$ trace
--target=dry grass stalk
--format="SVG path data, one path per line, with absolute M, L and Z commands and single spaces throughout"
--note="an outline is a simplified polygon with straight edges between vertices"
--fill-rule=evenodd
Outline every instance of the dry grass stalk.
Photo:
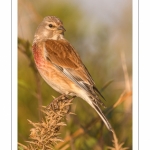
M 113 147 L 108 147 L 108 150 L 128 150 L 128 147 L 123 147 L 123 145 L 124 143 L 119 144 L 118 141 L 117 137 L 114 130 L 112 131 L 113 137 L 112 143 L 113 141 Z
M 26 146 L 20 143 L 18 143 L 20 149 L 23 150 L 49 150 L 54 148 L 54 147 L 57 143 L 58 142 L 62 141 L 60 137 L 58 136 L 60 135 L 59 131 L 61 126 L 65 126 L 66 125 L 63 121 L 63 120 L 67 114 L 72 114 L 70 111 L 70 106 L 73 99 L 73 98 L 70 99 L 63 95 L 59 97 L 55 99 L 54 99 L 52 103 L 46 107 L 42 107 L 41 111 L 43 112 L 44 116 L 44 117 L 41 122 L 37 123 L 31 122 L 33 121 L 28 120 L 29 122 L 33 127 L 30 131 L 30 141 L 25 141 L 29 144 Z

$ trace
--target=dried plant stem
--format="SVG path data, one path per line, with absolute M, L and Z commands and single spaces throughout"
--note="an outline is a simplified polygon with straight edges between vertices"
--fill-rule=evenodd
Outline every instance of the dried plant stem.
M 20 149 L 29 150 L 48 150 L 53 149 L 56 144 L 61 141 L 62 141 L 60 137 L 59 138 L 60 132 L 59 134 L 60 127 L 67 125 L 63 122 L 63 120 L 67 114 L 71 114 L 70 109 L 70 105 L 73 103 L 71 103 L 74 98 L 69 98 L 63 95 L 59 97 L 55 99 L 54 99 L 52 103 L 46 107 L 45 106 L 41 108 L 41 110 L 43 113 L 44 117 L 41 122 L 37 123 L 31 122 L 33 121 L 28 120 L 29 122 L 33 127 L 31 130 L 30 137 L 31 140 L 27 141 L 25 141 L 29 144 L 26 146 L 20 143 L 17 144 L 22 148 Z
M 125 82 L 125 89 L 127 93 L 130 93 L 131 92 L 131 88 L 129 76 L 127 68 L 126 60 L 125 56 L 124 51 L 121 51 L 121 56 L 122 66 L 124 74 Z M 124 104 L 125 112 L 127 113 L 131 111 L 131 107 L 132 103 L 131 97 L 130 99 L 126 99 L 125 103 Z
M 127 147 L 123 147 L 123 145 L 124 143 L 119 144 L 118 141 L 117 137 L 114 130 L 112 130 L 113 140 L 112 139 L 113 145 L 113 147 L 108 147 L 108 150 L 128 150 L 128 148 Z
M 121 51 L 121 55 L 122 65 L 123 70 L 125 79 L 125 88 L 127 91 L 131 91 L 130 82 L 128 73 L 127 68 L 125 56 L 124 51 Z

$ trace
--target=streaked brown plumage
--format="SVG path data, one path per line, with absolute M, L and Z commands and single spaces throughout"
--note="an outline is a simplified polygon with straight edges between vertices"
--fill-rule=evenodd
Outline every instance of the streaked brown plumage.
M 111 126 L 102 112 L 98 104 L 99 103 L 103 105 L 98 95 L 102 96 L 95 86 L 94 82 L 91 76 L 86 68 L 82 62 L 79 56 L 72 46 L 70 44 L 64 37 L 64 32 L 65 30 L 61 21 L 57 17 L 51 16 L 49 16 L 44 18 L 44 19 L 38 27 L 34 37 L 33 46 L 33 53 L 36 65 L 39 72 L 43 78 L 51 87 L 57 91 L 62 94 L 66 94 L 68 95 L 81 97 L 83 99 L 93 107 L 100 116 L 109 130 L 113 130 Z

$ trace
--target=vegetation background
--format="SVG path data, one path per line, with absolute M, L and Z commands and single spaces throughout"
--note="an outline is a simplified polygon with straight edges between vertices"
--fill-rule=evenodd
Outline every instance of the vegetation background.
M 18 52 L 18 142 L 23 143 L 24 144 L 28 139 L 30 132 L 31 125 L 28 123 L 27 118 L 35 122 L 39 122 L 42 117 L 38 107 L 41 105 L 48 105 L 53 100 L 52 95 L 56 97 L 60 95 L 51 88 L 45 82 L 36 71 L 33 66 L 33 62 L 31 50 L 31 46 L 36 28 L 45 16 L 52 15 L 56 16 L 62 20 L 67 31 L 65 34 L 66 39 L 72 44 L 80 55 L 84 63 L 88 69 L 95 82 L 97 87 L 101 90 L 102 94 L 106 99 L 105 104 L 108 108 L 103 110 L 113 127 L 120 142 L 124 142 L 125 147 L 132 149 L 132 70 L 132 1 L 128 0 L 104 0 L 106 1 L 98 0 L 94 1 L 78 0 L 59 0 L 55 1 L 49 0 L 18 0 L 18 46 L 22 44 L 27 45 L 24 47 L 29 50 L 27 56 L 19 47 Z M 66 120 L 67 126 L 61 128 L 61 136 L 64 141 L 67 137 L 71 137 L 68 142 L 70 150 L 105 150 L 107 147 L 112 145 L 110 133 L 108 131 L 101 121 L 99 117 L 91 107 L 84 101 L 77 97 L 73 102 L 71 109 L 77 115 L 69 115 Z M 105 88 L 104 88 L 107 83 L 111 83 Z M 84 132 L 80 133 L 82 128 Z

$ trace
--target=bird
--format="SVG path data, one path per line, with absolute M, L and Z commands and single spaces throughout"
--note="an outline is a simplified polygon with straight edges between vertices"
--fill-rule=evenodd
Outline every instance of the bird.
M 104 105 L 100 97 L 104 98 L 96 87 L 95 83 L 86 67 L 83 63 L 79 55 L 75 49 L 64 36 L 65 29 L 63 23 L 58 17 L 54 16 L 46 16 L 38 26 L 34 35 L 33 43 L 32 46 L 32 50 L 34 59 L 37 69 L 42 77 L 46 82 L 48 85 L 61 94 L 66 94 L 64 95 L 79 97 L 87 102 L 98 114 L 106 126 L 108 130 L 112 131 L 112 127 L 111 125 L 103 113 L 99 105 Z

